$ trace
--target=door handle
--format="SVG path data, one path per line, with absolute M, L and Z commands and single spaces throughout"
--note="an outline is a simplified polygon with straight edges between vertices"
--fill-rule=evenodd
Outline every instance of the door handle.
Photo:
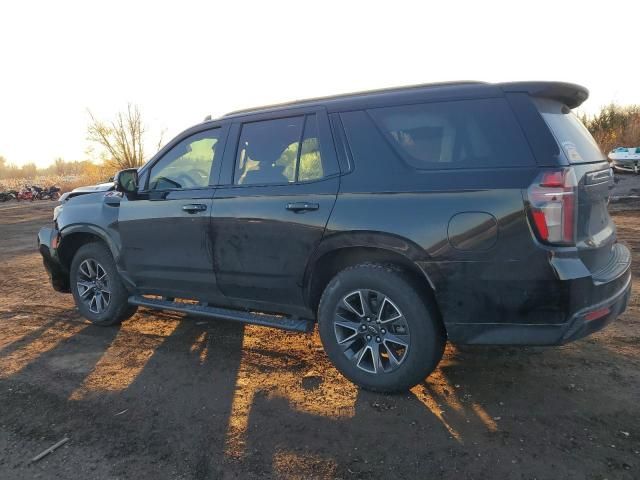
M 295 202 L 286 204 L 286 209 L 292 211 L 296 213 L 306 211 L 311 211 L 319 209 L 319 204 L 315 203 L 303 202 Z
M 207 207 L 205 204 L 188 204 L 182 206 L 182 210 L 188 213 L 193 214 L 199 212 L 206 211 Z

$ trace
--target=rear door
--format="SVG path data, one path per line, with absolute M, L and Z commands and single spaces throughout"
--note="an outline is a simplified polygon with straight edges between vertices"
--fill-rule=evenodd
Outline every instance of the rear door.
M 222 297 L 217 287 L 213 267 L 209 230 L 211 209 L 214 192 L 214 176 L 219 170 L 228 126 L 220 126 L 193 133 L 180 140 L 153 164 L 141 177 L 141 187 L 137 196 L 121 200 L 119 216 L 119 228 L 122 239 L 124 264 L 128 273 L 143 293 L 155 293 L 168 296 L 194 298 L 216 302 Z
M 220 183 L 227 182 L 216 190 L 212 213 L 212 242 L 217 281 L 222 292 L 242 305 L 247 305 L 243 300 L 256 302 L 266 305 L 303 305 L 302 280 L 308 260 L 322 238 L 330 214 L 335 202 L 339 186 L 338 168 L 326 114 L 322 109 L 284 116 L 262 117 L 258 120 L 237 122 L 231 128 Z

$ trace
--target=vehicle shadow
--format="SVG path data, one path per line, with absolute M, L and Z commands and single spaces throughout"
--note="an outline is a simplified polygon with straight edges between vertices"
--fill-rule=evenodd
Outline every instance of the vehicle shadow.
M 385 395 L 358 390 L 335 373 L 311 336 L 278 333 L 295 348 L 285 348 L 273 341 L 267 349 L 272 330 L 252 328 L 248 337 L 244 326 L 233 322 L 210 321 L 174 314 L 145 311 L 119 328 L 97 327 L 75 321 L 48 322 L 25 336 L 20 345 L 8 345 L 0 354 L 0 360 L 32 346 L 34 357 L 20 357 L 22 367 L 5 378 L 7 385 L 19 384 L 24 393 L 19 396 L 0 391 L 1 421 L 33 436 L 73 434 L 74 444 L 93 452 L 81 462 L 107 464 L 111 475 L 124 478 L 141 471 L 152 478 L 389 478 L 461 478 L 471 464 L 477 477 L 512 478 L 519 476 L 549 478 L 551 465 L 556 478 L 575 478 L 588 471 L 609 471 L 597 455 L 588 455 L 590 443 L 569 439 L 605 426 L 609 430 L 640 431 L 638 409 L 633 401 L 636 383 L 617 383 L 606 364 L 585 370 L 584 359 L 606 356 L 612 364 L 621 359 L 600 343 L 579 342 L 563 348 L 449 347 L 441 366 L 424 382 L 405 394 Z M 42 343 L 47 331 L 62 329 L 69 333 L 54 344 Z M 629 451 L 613 450 L 607 454 L 620 465 L 629 464 Z M 599 431 L 601 442 L 617 442 Z M 303 373 L 311 367 L 315 373 L 308 377 Z
M 363 478 L 395 476 L 402 478 L 461 478 L 466 465 L 472 465 L 491 478 L 517 478 L 521 476 L 565 478 L 585 478 L 587 473 L 600 470 L 604 473 L 634 462 L 633 450 L 613 451 L 606 462 L 596 455 L 585 459 L 586 451 L 592 435 L 609 445 L 620 442 L 618 431 L 640 428 L 640 422 L 628 414 L 638 410 L 632 389 L 616 383 L 603 371 L 578 373 L 584 366 L 581 355 L 592 346 L 584 344 L 568 349 L 491 347 L 465 348 L 463 352 L 451 346 L 442 365 L 429 379 L 406 394 L 386 395 L 358 391 L 352 415 L 320 415 L 299 409 L 282 391 L 260 391 L 253 397 L 246 429 L 246 444 L 243 455 L 235 460 L 238 469 L 259 465 L 252 473 L 257 476 L 286 477 L 298 471 L 298 478 Z M 309 395 L 318 395 L 317 402 L 324 402 L 320 386 L 309 390 Z M 607 432 L 594 434 L 604 423 Z M 529 453 L 522 445 L 537 447 Z M 538 455 L 541 449 L 546 452 L 544 459 Z M 638 442 L 633 440 L 631 448 L 638 448 Z M 599 388 L 590 388 L 593 381 Z
M 118 334 L 119 327 L 105 328 L 83 322 L 58 319 L 49 322 L 0 349 L 0 364 L 2 368 L 0 376 L 19 383 L 46 385 L 48 390 L 62 397 L 66 397 L 83 382 L 88 373 L 92 370 Z M 71 309 L 67 314 L 77 314 Z M 56 382 L 50 382 L 53 377 Z
M 136 378 L 120 395 L 121 406 L 131 408 L 126 421 L 136 423 L 136 439 L 128 439 L 128 449 L 132 443 L 155 456 L 174 460 L 177 470 L 197 478 L 216 478 L 218 469 L 223 462 L 225 434 L 231 413 L 242 354 L 244 325 L 233 322 L 217 321 L 213 322 L 187 316 L 182 318 L 175 330 L 156 349 Z

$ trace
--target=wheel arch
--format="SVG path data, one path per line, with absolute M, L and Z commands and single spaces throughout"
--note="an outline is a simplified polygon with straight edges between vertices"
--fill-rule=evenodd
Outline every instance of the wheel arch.
M 69 271 L 73 257 L 79 248 L 84 245 L 91 242 L 102 242 L 108 247 L 114 259 L 118 259 L 118 250 L 115 243 L 103 229 L 94 225 L 74 225 L 64 228 L 61 232 L 61 239 L 57 251 L 61 264 Z
M 343 235 L 336 235 L 322 242 L 307 266 L 304 282 L 305 299 L 308 305 L 313 311 L 317 310 L 320 298 L 324 289 L 331 279 L 342 270 L 351 266 L 363 263 L 376 263 L 396 266 L 407 273 L 417 288 L 432 302 L 434 307 L 439 310 L 435 295 L 434 273 L 425 271 L 417 262 L 428 258 L 424 250 L 411 241 L 395 235 L 376 232 L 358 232 L 357 234 Z

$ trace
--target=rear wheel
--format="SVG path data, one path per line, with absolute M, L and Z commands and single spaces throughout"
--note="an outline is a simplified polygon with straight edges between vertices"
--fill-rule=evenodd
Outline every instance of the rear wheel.
M 81 314 L 93 323 L 99 325 L 112 325 L 117 324 L 135 314 L 137 307 L 128 304 L 128 294 L 119 276 L 112 255 L 105 245 L 97 242 L 93 242 L 80 247 L 73 258 L 71 265 L 71 288 L 75 302 Z
M 390 267 L 374 264 L 363 264 L 343 270 L 332 279 L 322 295 L 318 312 L 319 330 L 325 351 L 338 370 L 350 380 L 366 389 L 383 392 L 403 391 L 410 388 L 426 378 L 436 367 L 442 356 L 445 343 L 444 330 L 425 296 L 416 289 L 412 280 L 403 272 Z

